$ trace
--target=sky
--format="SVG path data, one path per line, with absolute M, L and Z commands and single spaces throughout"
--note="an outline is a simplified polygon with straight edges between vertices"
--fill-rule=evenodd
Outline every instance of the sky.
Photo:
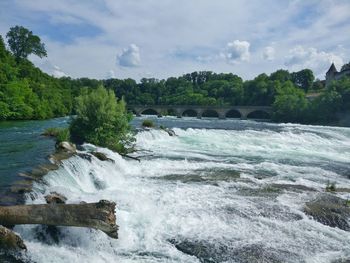
M 339 70 L 342 65 L 350 61 L 350 0 L 183 0 L 22 0 L 0 0 L 0 34 L 4 37 L 12 26 L 21 25 L 33 31 L 45 44 L 49 56 L 43 59 L 33 56 L 29 56 L 32 62 L 46 72 L 57 77 L 70 76 L 74 78 L 87 77 L 100 79 L 111 78 L 132 78 L 139 80 L 144 77 L 166 78 L 196 71 L 208 70 L 219 73 L 234 73 L 245 79 L 251 79 L 262 73 L 269 74 L 279 69 L 295 71 L 310 67 L 318 78 L 322 79 L 333 61 Z

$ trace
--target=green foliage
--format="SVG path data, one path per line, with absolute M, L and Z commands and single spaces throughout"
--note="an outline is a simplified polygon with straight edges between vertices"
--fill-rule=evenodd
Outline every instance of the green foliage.
M 47 53 L 45 49 L 45 45 L 41 42 L 40 37 L 35 35 L 29 30 L 21 26 L 14 26 L 16 27 L 11 27 L 9 31 L 6 36 L 8 38 L 8 42 L 10 49 L 14 55 L 17 61 L 27 58 L 31 54 L 35 54 L 41 58 L 47 56 Z
M 59 143 L 65 141 L 70 141 L 70 132 L 68 128 L 64 128 L 50 127 L 44 131 L 42 135 L 47 136 L 54 137 L 56 138 L 56 142 Z
M 308 107 L 308 102 L 303 91 L 295 87 L 292 82 L 288 81 L 287 80 L 277 92 L 278 93 L 273 104 L 273 116 L 272 116 L 275 121 L 284 122 L 304 122 L 304 117 Z
M 297 72 L 293 72 L 291 75 L 291 79 L 295 85 L 302 89 L 306 92 L 310 89 L 311 89 L 315 78 L 313 72 L 309 69 L 304 69 L 302 70 Z
M 41 57 L 46 55 L 46 50 L 40 38 L 24 27 L 15 26 L 6 34 L 11 52 L 7 50 L 3 39 L 0 35 L 0 120 L 37 119 L 44 119 L 74 114 L 78 114 L 81 105 L 73 108 L 74 98 L 87 96 L 101 85 L 113 92 L 118 99 L 129 104 L 142 105 L 243 105 L 273 106 L 273 117 L 275 121 L 308 123 L 335 123 L 338 115 L 350 110 L 350 78 L 345 77 L 332 83 L 326 88 L 320 80 L 314 81 L 314 76 L 312 70 L 304 69 L 297 72 L 291 72 L 281 69 L 268 75 L 262 74 L 251 80 L 244 81 L 238 76 L 231 73 L 216 73 L 209 71 L 192 72 L 179 77 L 171 77 L 161 80 L 150 78 L 144 78 L 138 83 L 132 79 L 116 79 L 98 80 L 85 78 L 73 79 L 66 77 L 58 79 L 44 73 L 25 58 L 30 54 L 35 54 Z M 311 91 L 316 92 L 321 95 L 315 99 L 308 101 L 304 94 Z M 342 66 L 343 70 L 349 68 L 349 63 Z M 88 139 L 92 140 L 92 134 Z
M 56 139 L 57 143 L 59 143 L 65 141 L 70 141 L 70 132 L 69 128 L 63 128 L 59 130 L 57 136 L 56 134 Z
M 331 183 L 328 181 L 325 189 L 327 193 L 328 192 L 335 192 L 336 190 L 336 184 L 335 182 Z
M 95 90 L 81 95 L 76 99 L 76 119 L 74 117 L 70 126 L 71 137 L 73 141 L 79 144 L 85 142 L 108 148 L 121 153 L 127 152 L 127 148 L 133 142 L 133 138 L 130 133 L 130 127 L 129 122 L 131 119 L 131 115 L 127 113 L 124 100 L 117 101 L 113 92 L 107 90 L 101 86 Z
M 350 62 L 345 64 L 341 67 L 341 71 L 349 70 L 350 68 Z
M 48 128 L 41 134 L 45 136 L 56 137 L 58 135 L 60 128 L 54 127 L 49 127 L 51 128 Z
M 142 124 L 143 127 L 151 128 L 155 126 L 152 120 L 147 119 L 143 121 Z

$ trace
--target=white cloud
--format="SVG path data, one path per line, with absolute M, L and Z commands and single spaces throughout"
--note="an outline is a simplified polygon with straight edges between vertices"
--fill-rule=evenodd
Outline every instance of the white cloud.
M 250 53 L 249 49 L 250 47 L 250 43 L 246 41 L 235 40 L 235 41 L 227 43 L 226 49 L 225 50 L 222 54 L 225 59 L 229 62 L 232 63 L 240 61 L 248 61 L 250 57 Z
M 338 55 L 331 52 L 319 51 L 315 48 L 311 47 L 312 48 L 305 48 L 301 46 L 297 46 L 289 51 L 289 55 L 286 58 L 285 65 L 292 69 L 297 70 L 304 68 L 310 68 L 314 70 L 315 75 L 319 76 L 323 76 L 326 71 L 333 62 L 339 69 L 344 63 L 343 59 Z
M 0 0 L 0 10 L 7 10 L 0 15 L 0 33 L 4 35 L 11 25 L 20 24 L 32 29 L 35 33 L 39 32 L 48 50 L 49 57 L 53 64 L 59 66 L 73 77 L 81 77 L 104 78 L 110 69 L 115 69 L 116 59 L 116 50 L 120 51 L 118 58 L 118 64 L 130 65 L 121 67 L 115 72 L 118 78 L 138 78 L 146 72 L 152 72 L 154 77 L 161 78 L 178 75 L 196 70 L 210 70 L 218 72 L 232 72 L 246 79 L 252 78 L 264 71 L 271 72 L 284 67 L 289 50 L 298 45 L 305 47 L 313 47 L 320 51 L 332 52 L 346 61 L 350 60 L 350 49 L 347 44 L 350 40 L 350 23 L 349 19 L 350 1 L 346 0 L 303 1 L 299 0 L 284 1 L 270 0 L 234 0 L 221 0 L 219 4 L 211 0 L 200 0 L 200 6 L 196 0 L 166 0 L 162 1 L 152 0 L 137 1 L 107 0 L 102 1 L 54 0 L 50 1 L 44 0 Z M 142 50 L 142 64 L 139 52 L 135 52 L 139 56 L 123 56 L 123 48 L 128 47 L 130 43 L 136 43 Z M 197 50 L 189 56 L 172 56 L 171 50 Z M 267 46 L 276 47 L 276 53 L 273 60 L 271 54 L 262 55 Z M 246 40 L 253 46 L 236 45 L 230 40 Z M 346 47 L 341 51 L 336 50 L 338 44 Z M 250 60 L 237 67 L 234 63 Z M 287 67 L 300 67 L 296 63 Z M 312 70 L 319 71 L 317 64 Z M 232 44 L 224 48 L 228 42 Z M 237 46 L 243 49 L 237 51 Z
M 58 78 L 63 77 L 69 76 L 66 73 L 61 70 L 61 68 L 56 65 L 53 66 L 52 74 L 53 76 Z
M 125 67 L 135 67 L 140 65 L 141 61 L 140 55 L 140 51 L 139 47 L 134 44 L 132 44 L 127 48 L 123 49 L 122 53 L 118 55 L 117 56 L 117 63 L 122 66 Z
M 115 71 L 111 69 L 111 70 L 108 71 L 106 75 L 107 80 L 108 79 L 112 78 L 116 78 L 116 76 Z
M 41 59 L 32 55 L 29 57 L 34 61 L 37 66 L 48 74 L 58 78 L 63 77 L 65 77 L 70 76 L 67 73 L 62 70 L 59 66 L 55 65 L 48 59 Z
M 263 58 L 266 60 L 267 60 L 271 61 L 275 59 L 275 51 L 274 47 L 270 46 L 268 46 L 264 48 L 263 54 Z

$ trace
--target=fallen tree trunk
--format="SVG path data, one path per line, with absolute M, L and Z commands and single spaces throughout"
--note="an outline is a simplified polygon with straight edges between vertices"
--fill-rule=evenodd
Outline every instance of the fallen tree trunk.
M 52 226 L 66 226 L 85 227 L 97 229 L 102 231 L 112 238 L 118 238 L 118 227 L 116 224 L 116 218 L 114 212 L 116 204 L 113 202 L 102 200 L 97 203 L 65 204 L 48 204 L 30 205 L 4 206 L 0 207 L 0 225 L 7 225 L 30 224 L 42 224 Z

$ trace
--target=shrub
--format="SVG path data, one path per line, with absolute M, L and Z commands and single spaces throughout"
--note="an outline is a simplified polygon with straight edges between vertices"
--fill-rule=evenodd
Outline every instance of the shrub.
M 147 119 L 142 122 L 142 126 L 145 127 L 151 128 L 154 127 L 154 124 L 152 120 Z
M 335 192 L 336 190 L 336 185 L 333 181 L 333 183 L 328 182 L 326 186 L 326 191 L 329 192 Z
M 129 121 L 133 118 L 131 114 L 127 113 L 124 100 L 123 99 L 118 101 L 112 90 L 107 90 L 101 86 L 96 89 L 81 95 L 76 99 L 76 117 L 71 120 L 70 131 L 72 141 L 79 144 L 86 142 L 99 146 L 106 147 L 119 153 L 126 153 L 134 140 L 133 136 L 130 132 L 130 128 Z

